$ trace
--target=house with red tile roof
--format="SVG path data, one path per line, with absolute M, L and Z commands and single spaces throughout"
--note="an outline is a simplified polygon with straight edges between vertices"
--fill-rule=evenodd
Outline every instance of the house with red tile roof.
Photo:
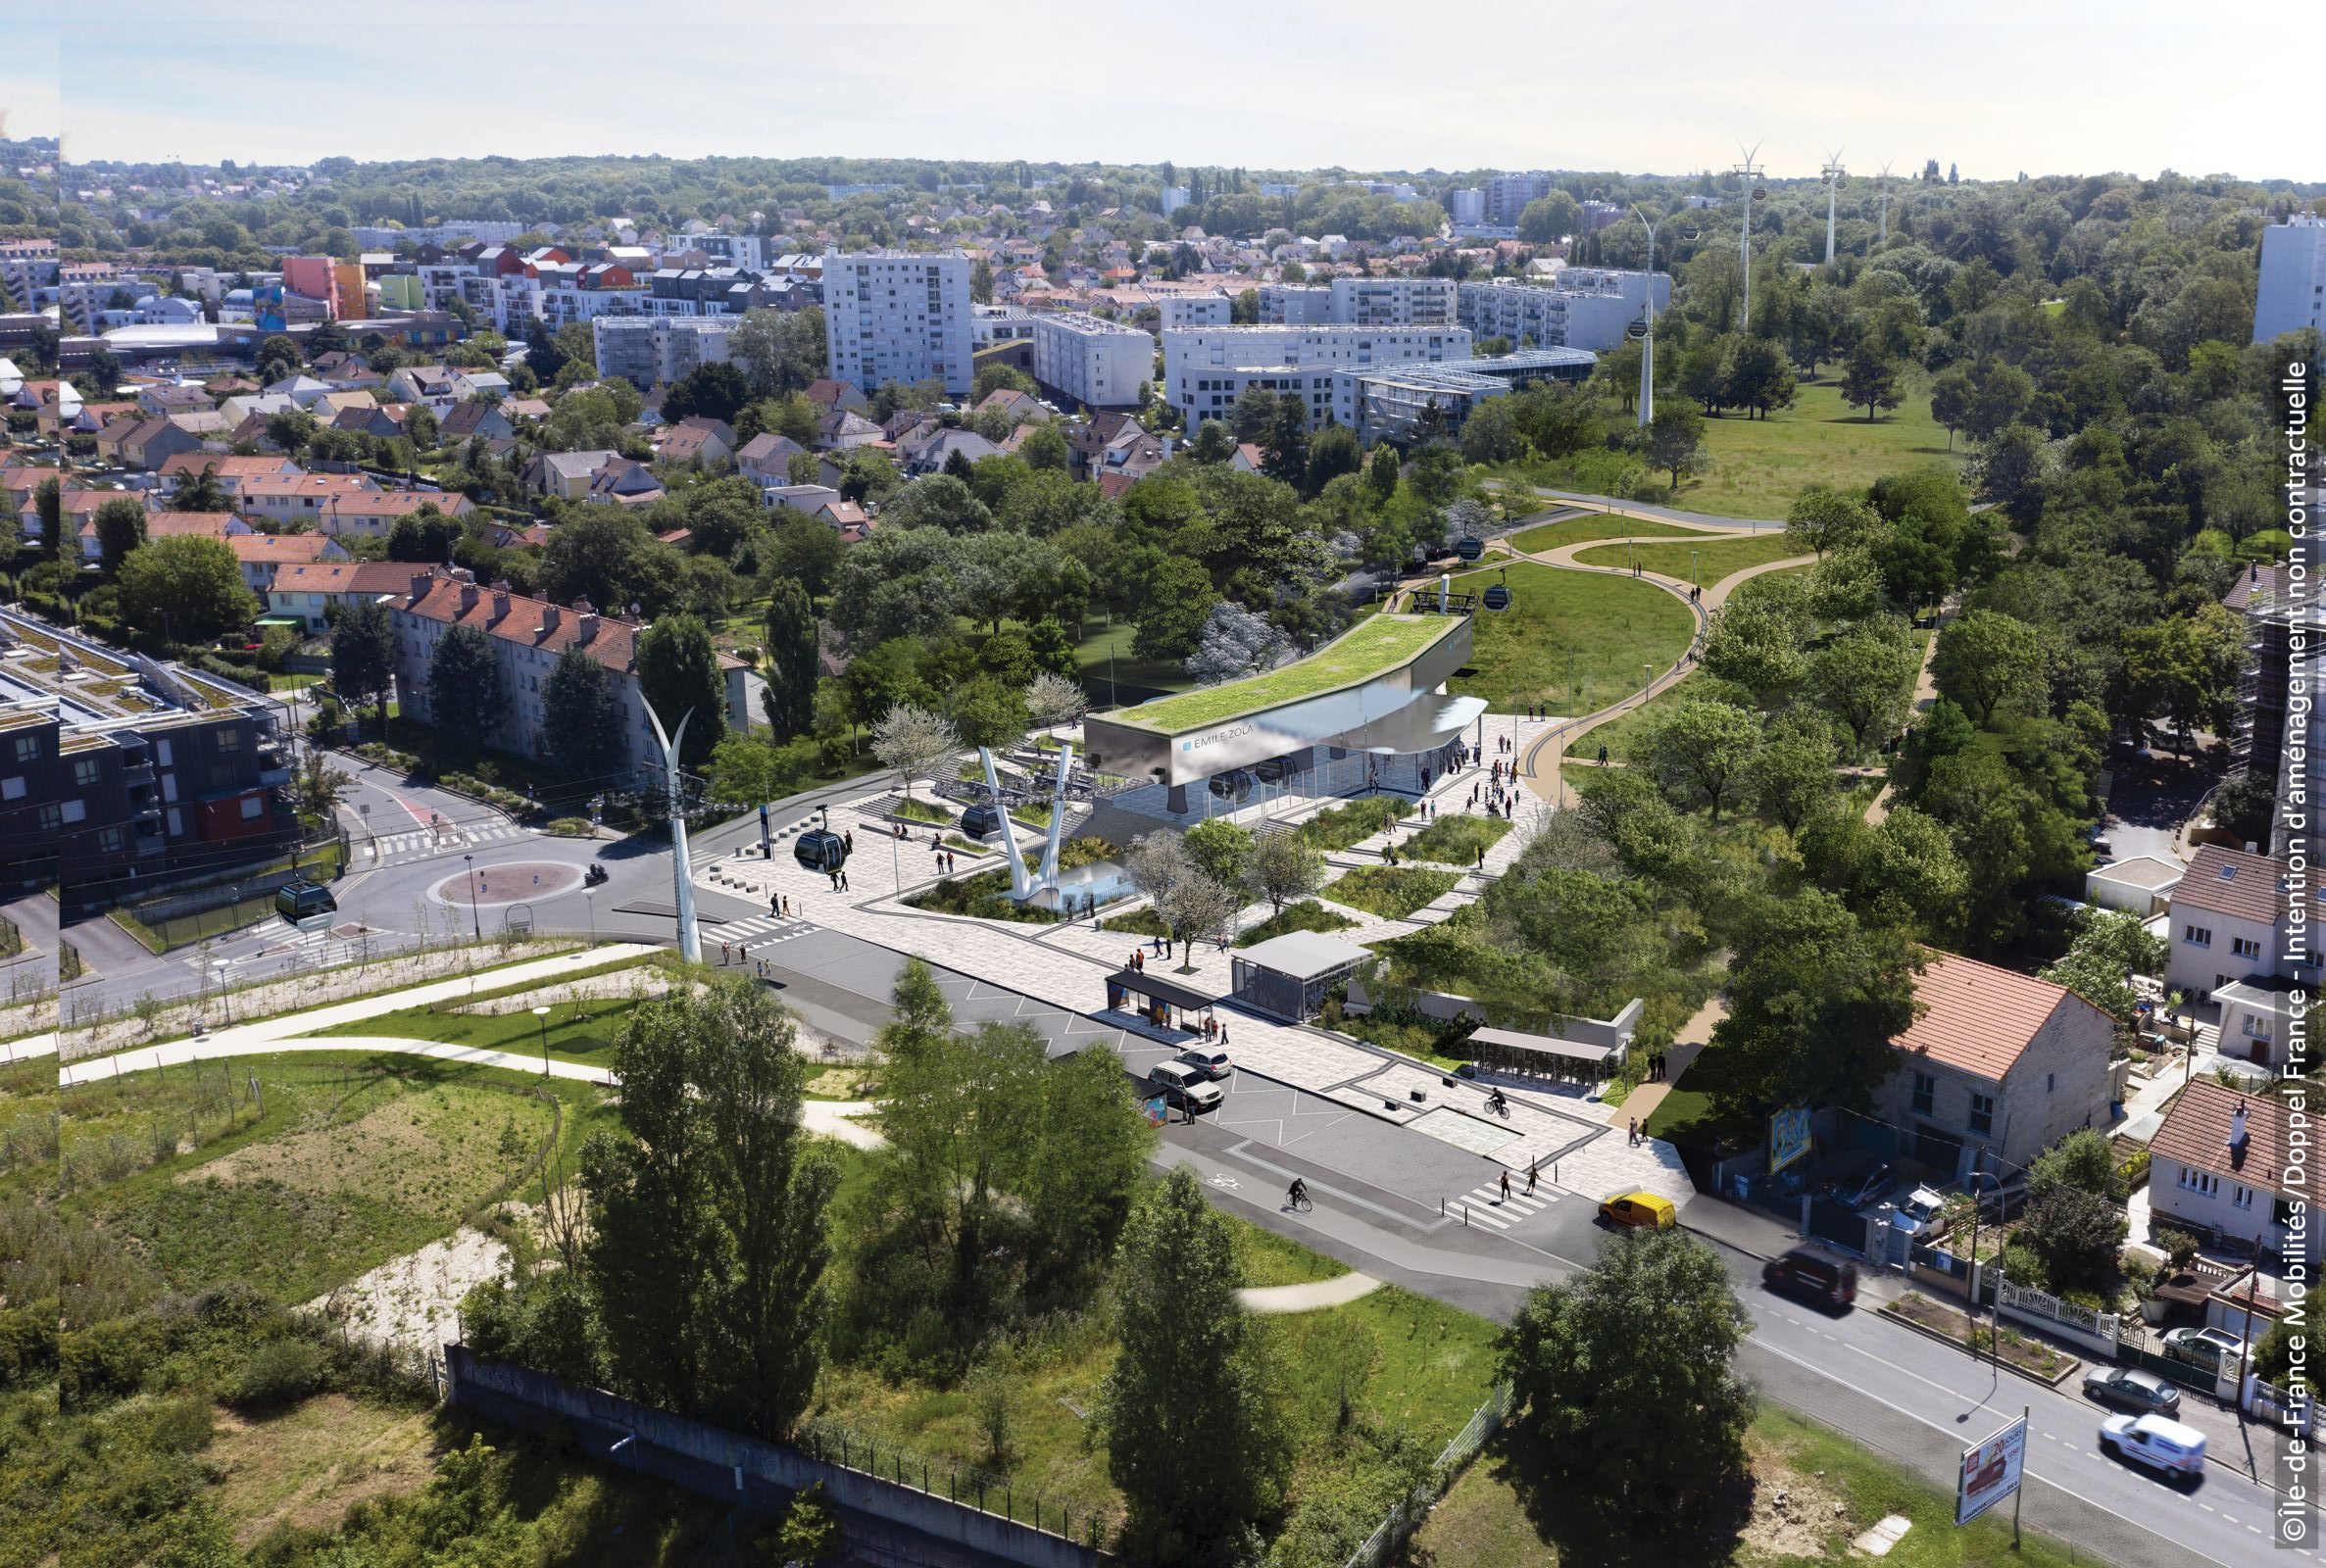
M 2205 1078 L 2194 1078 L 2174 1100 L 2151 1141 L 2150 1202 L 2155 1226 L 2178 1228 L 2242 1250 L 2260 1240 L 2265 1250 L 2282 1251 L 2288 1243 L 2291 1203 L 2297 1194 L 2290 1184 L 2288 1152 L 2294 1147 L 2289 1105 L 2274 1097 L 2246 1093 Z
M 386 537 L 401 518 L 431 505 L 444 516 L 458 519 L 476 510 L 473 503 L 458 492 L 422 490 L 352 490 L 328 496 L 314 515 L 315 527 L 330 536 Z
M 229 497 L 236 495 L 240 480 L 254 476 L 282 476 L 299 473 L 298 466 L 289 457 L 190 452 L 171 456 L 162 465 L 158 472 L 164 480 L 172 482 L 207 470 L 218 479 L 221 490 Z
M 536 760 L 546 760 L 542 689 L 562 655 L 577 649 L 604 667 L 613 680 L 624 756 L 619 770 L 626 774 L 650 760 L 656 748 L 637 680 L 636 644 L 644 625 L 598 611 L 584 599 L 563 606 L 513 593 L 506 584 L 479 586 L 468 570 L 409 568 L 404 592 L 389 603 L 396 643 L 396 688 L 403 711 L 425 723 L 429 712 L 428 670 L 437 643 L 454 624 L 484 631 L 494 651 L 498 689 L 493 727 L 483 739 L 491 747 Z M 738 733 L 751 726 L 745 663 L 722 654 L 727 728 Z M 673 728 L 679 715 L 664 715 Z
M 146 520 L 147 541 L 172 537 L 201 537 L 232 542 L 244 537 L 258 537 L 249 524 L 231 513 L 149 512 Z M 102 561 L 102 550 L 92 509 L 75 514 L 79 517 L 76 533 L 81 558 L 87 562 Z M 95 496 L 97 508 L 110 500 L 121 499 L 121 492 L 87 492 Z
M 306 533 L 272 535 L 248 532 L 227 537 L 225 542 L 237 558 L 246 585 L 265 602 L 281 568 L 347 560 L 347 552 L 332 538 L 322 534 Z
M 1901 1134 L 1900 1154 L 1948 1178 L 2024 1166 L 2046 1148 L 2082 1127 L 2105 1129 L 2113 1118 L 2116 1019 L 2054 982 L 1932 950 L 1913 989 L 1918 1016 L 1890 1044 L 1898 1068 L 1877 1093 L 1878 1116 Z
M 2168 908 L 2171 947 L 2163 978 L 2165 985 L 2199 1003 L 2209 1001 L 2217 991 L 2239 981 L 2264 979 L 2279 972 L 2291 905 L 2288 866 L 2269 857 L 2207 844 L 2200 848 L 2171 893 Z
M 328 609 L 362 599 L 383 601 L 410 592 L 415 568 L 411 564 L 398 562 L 357 562 L 339 559 L 278 565 L 265 596 L 269 615 L 300 617 L 312 634 L 328 627 Z

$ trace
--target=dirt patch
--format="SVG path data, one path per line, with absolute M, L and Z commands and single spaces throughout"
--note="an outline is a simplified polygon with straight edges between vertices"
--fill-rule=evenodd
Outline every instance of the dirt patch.
M 245 1548 L 277 1523 L 317 1529 L 336 1524 L 356 1501 L 414 1493 L 430 1478 L 440 1446 L 427 1412 L 392 1406 L 366 1404 L 342 1394 L 319 1396 L 278 1416 L 254 1422 L 223 1409 L 217 1413 L 214 1439 L 207 1455 L 222 1475 L 217 1500 L 231 1529 L 237 1548 Z
M 473 1287 L 502 1276 L 509 1266 L 510 1250 L 500 1240 L 465 1226 L 454 1234 L 373 1269 L 307 1305 L 345 1326 L 349 1334 L 379 1344 L 407 1348 L 427 1356 L 440 1355 L 442 1345 L 458 1337 L 458 1308 L 463 1298 Z
M 350 1119 L 253 1144 L 178 1174 L 179 1182 L 214 1181 L 229 1186 L 272 1180 L 294 1191 L 322 1194 L 359 1194 L 392 1202 L 408 1210 L 453 1219 L 531 1155 L 552 1125 L 551 1108 L 527 1097 L 461 1086 L 441 1085 L 403 1092 L 389 1086 L 385 1102 Z
M 1747 1441 L 1753 1479 L 1752 1508 L 1738 1535 L 1754 1558 L 1824 1558 L 1830 1542 L 1854 1536 L 1859 1527 L 1851 1522 L 1842 1495 L 1826 1484 L 1822 1474 L 1795 1469 L 1778 1447 L 1749 1435 Z

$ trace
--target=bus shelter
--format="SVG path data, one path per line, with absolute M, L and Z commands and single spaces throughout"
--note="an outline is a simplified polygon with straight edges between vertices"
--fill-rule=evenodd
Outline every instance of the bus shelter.
M 1530 1077 L 1588 1083 L 1610 1075 L 1620 1049 L 1495 1028 L 1479 1028 L 1467 1040 L 1475 1063 L 1482 1069 Z
M 1106 984 L 1107 1009 L 1133 1014 L 1156 1029 L 1199 1035 L 1203 1032 L 1200 1014 L 1209 1014 L 1217 1001 L 1212 995 L 1145 970 L 1124 967 L 1109 977 Z

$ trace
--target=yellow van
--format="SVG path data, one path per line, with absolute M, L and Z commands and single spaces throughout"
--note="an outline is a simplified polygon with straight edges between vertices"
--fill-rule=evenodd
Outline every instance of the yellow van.
M 1659 1230 L 1671 1228 L 1676 1224 L 1676 1207 L 1669 1200 L 1652 1192 L 1637 1191 L 1612 1196 L 1599 1205 L 1600 1216 L 1614 1225 Z

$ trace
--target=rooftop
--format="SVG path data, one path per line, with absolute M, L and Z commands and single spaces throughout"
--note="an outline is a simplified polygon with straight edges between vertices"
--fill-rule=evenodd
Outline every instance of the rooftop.
M 1927 964 L 1914 981 L 1914 999 L 1922 1010 L 1894 1043 L 1900 1050 L 2000 1083 L 2045 1024 L 2063 1004 L 2090 1006 L 2060 985 L 1951 954 L 1926 949 Z
M 1339 690 L 1404 666 L 1462 623 L 1460 617 L 1432 615 L 1374 615 L 1308 657 L 1267 672 L 1105 713 L 1107 719 L 1165 733 L 1174 733 Z
M 2285 865 L 2270 858 L 2209 845 L 2200 848 L 2171 897 L 2176 913 L 2197 908 L 2264 925 L 2275 925 L 2289 909 Z
M 2171 1158 L 2188 1167 L 2229 1176 L 2258 1190 L 2279 1191 L 2288 1168 L 2289 1107 L 2276 1100 L 2230 1089 L 2208 1079 L 2193 1079 L 2171 1104 L 2151 1144 L 2152 1154 Z M 2234 1151 L 2229 1142 L 2234 1114 L 2241 1108 L 2246 1111 L 2246 1144 Z

